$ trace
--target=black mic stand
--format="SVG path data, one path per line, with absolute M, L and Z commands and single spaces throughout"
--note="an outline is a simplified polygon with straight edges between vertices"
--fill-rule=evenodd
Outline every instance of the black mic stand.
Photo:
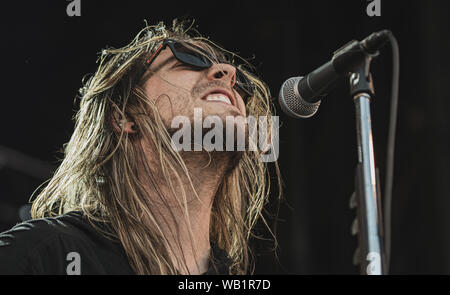
M 359 251 L 360 273 L 370 275 L 380 275 L 385 274 L 385 257 L 383 243 L 383 232 L 381 210 L 380 192 L 378 183 L 377 170 L 375 164 L 371 123 L 370 101 L 374 94 L 372 78 L 369 70 L 371 59 L 379 53 L 374 54 L 366 53 L 366 56 L 361 64 L 355 67 L 350 74 L 350 93 L 354 100 L 356 111 L 357 142 L 358 160 L 358 164 L 356 170 L 356 180 L 355 187 L 358 219 L 359 237 Z

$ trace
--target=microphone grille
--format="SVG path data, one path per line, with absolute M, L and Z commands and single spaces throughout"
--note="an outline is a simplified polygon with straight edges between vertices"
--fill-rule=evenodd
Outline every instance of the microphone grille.
M 313 116 L 317 111 L 320 105 L 320 101 L 314 103 L 310 103 L 306 101 L 302 98 L 298 92 L 298 82 L 304 78 L 300 76 L 301 77 L 294 77 L 290 78 L 284 82 L 280 90 L 279 97 L 279 101 L 281 109 L 287 114 L 295 118 L 307 118 Z

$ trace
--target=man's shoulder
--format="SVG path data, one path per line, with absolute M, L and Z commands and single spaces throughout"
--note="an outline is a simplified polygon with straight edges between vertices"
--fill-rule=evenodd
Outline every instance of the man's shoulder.
M 83 214 L 80 212 L 71 212 L 60 216 L 43 218 L 25 221 L 16 225 L 9 230 L 0 233 L 0 273 L 5 270 L 9 273 L 34 273 L 33 269 L 29 269 L 31 265 L 37 265 L 42 264 L 42 261 L 50 261 L 54 257 L 58 257 L 59 253 L 66 252 L 73 245 L 82 243 L 86 243 L 86 229 L 88 225 L 83 219 Z
M 71 212 L 57 217 L 36 219 L 20 223 L 9 230 L 0 234 L 0 274 L 67 274 L 70 267 L 77 265 L 80 274 L 132 274 L 133 271 L 130 266 L 123 248 L 118 240 L 112 237 L 111 228 L 105 223 L 90 221 L 82 212 Z
M 0 248 L 12 245 L 36 248 L 41 243 L 49 242 L 52 240 L 61 236 L 70 237 L 75 237 L 77 234 L 79 226 L 82 226 L 82 212 L 69 212 L 69 213 L 56 217 L 50 217 L 28 220 L 14 226 L 10 229 L 4 232 L 0 233 Z

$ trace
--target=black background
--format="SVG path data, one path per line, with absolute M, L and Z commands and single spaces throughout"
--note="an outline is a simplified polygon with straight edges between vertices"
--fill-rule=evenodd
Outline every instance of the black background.
M 367 2 L 363 0 L 335 1 L 226 1 L 222 2 L 164 1 L 81 1 L 81 16 L 68 17 L 66 11 L 67 1 L 8 1 L 1 4 L 1 50 L 0 159 L 0 230 L 5 230 L 19 221 L 18 208 L 26 203 L 34 189 L 50 175 L 43 164 L 38 177 L 17 169 L 24 154 L 53 167 L 57 164 L 58 150 L 68 141 L 73 130 L 72 116 L 77 108 L 73 101 L 84 75 L 95 71 L 97 54 L 107 46 L 119 47 L 127 44 L 144 25 L 144 18 L 152 25 L 161 20 L 170 23 L 173 18 L 186 16 L 195 19 L 201 33 L 245 57 L 256 56 L 253 62 L 259 74 L 268 84 L 275 99 L 283 81 L 292 76 L 303 75 L 330 59 L 333 51 L 352 39 L 360 40 L 374 31 L 390 29 L 398 39 L 400 50 L 400 87 L 392 219 L 392 274 L 450 274 L 450 268 L 450 193 L 449 120 L 450 102 L 446 89 L 449 83 L 450 21 L 447 1 L 381 1 L 381 16 L 369 17 L 366 13 Z M 354 168 L 357 162 L 356 151 L 355 112 L 346 81 L 342 81 L 322 104 L 318 113 L 309 120 L 290 119 L 278 110 L 282 124 L 280 132 L 280 165 L 285 184 L 286 203 L 281 207 L 278 238 L 280 246 L 276 260 L 268 242 L 254 242 L 257 256 L 256 273 L 283 274 L 357 274 L 359 269 L 351 264 L 357 241 L 349 232 L 355 214 L 348 207 L 349 198 L 354 188 Z M 387 46 L 372 65 L 376 96 L 372 104 L 372 118 L 375 146 L 375 155 L 383 181 L 388 121 L 391 74 L 391 54 Z M 21 154 L 6 156 L 5 147 Z M 23 168 L 34 162 L 25 157 Z

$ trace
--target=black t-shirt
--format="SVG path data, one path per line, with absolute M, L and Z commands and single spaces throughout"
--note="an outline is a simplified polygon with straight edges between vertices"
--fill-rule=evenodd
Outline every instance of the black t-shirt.
M 17 225 L 11 229 L 0 234 L 0 274 L 59 274 L 63 275 L 70 274 L 135 274 L 129 263 L 124 249 L 117 239 L 108 238 L 93 227 L 84 215 L 80 212 L 71 212 L 58 217 L 37 219 L 24 222 Z M 225 251 L 219 248 L 213 244 L 211 248 L 211 257 L 208 271 L 204 274 L 227 274 L 230 261 Z M 101 229 L 103 224 L 96 223 Z

